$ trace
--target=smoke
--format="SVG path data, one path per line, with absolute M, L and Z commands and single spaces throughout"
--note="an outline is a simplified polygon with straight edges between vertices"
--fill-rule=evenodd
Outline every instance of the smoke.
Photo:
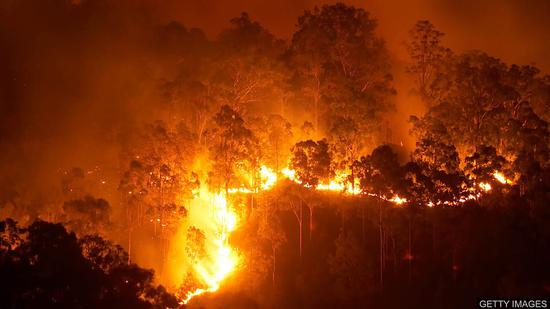
M 441 30 L 446 33 L 446 43 L 455 50 L 483 50 L 507 62 L 524 64 L 535 63 L 547 72 L 550 71 L 550 60 L 546 56 L 550 48 L 550 21 L 547 17 L 550 12 L 550 2 L 543 0 L 528 0 L 524 1 L 512 0 L 466 0 L 462 1 L 446 0 L 420 0 L 414 1 L 392 0 L 351 0 L 342 2 L 367 9 L 379 22 L 379 33 L 384 37 L 392 51 L 401 56 L 405 56 L 401 44 L 406 38 L 408 31 L 417 20 L 429 19 Z M 297 17 L 307 9 L 311 9 L 315 6 L 335 2 L 333 1 L 303 0 L 260 1 L 249 0 L 221 1 L 217 0 L 167 0 L 162 7 L 157 9 L 158 15 L 167 20 L 174 19 L 183 21 L 187 25 L 204 29 L 209 35 L 213 36 L 226 26 L 229 19 L 245 11 L 279 37 L 289 38 L 294 30 Z
M 90 0 L 70 1 L 66 0 L 5 0 L 0 5 L 0 139 L 3 150 L 1 163 L 3 183 L 21 180 L 38 185 L 48 180 L 48 175 L 63 165 L 95 165 L 106 162 L 112 167 L 116 166 L 116 134 L 131 130 L 131 125 L 145 119 L 155 119 L 153 105 L 159 104 L 158 84 L 169 72 L 164 56 L 151 47 L 155 29 L 175 19 L 188 27 L 200 27 L 212 38 L 228 25 L 228 20 L 246 11 L 278 37 L 289 39 L 295 29 L 296 19 L 304 10 L 330 2 L 307 0 L 260 1 L 248 0 L 223 1 L 203 0 L 130 1 Z M 416 20 L 429 19 L 445 34 L 444 43 L 456 51 L 480 49 L 507 62 L 524 64 L 535 63 L 547 73 L 550 69 L 550 60 L 546 56 L 550 50 L 550 18 L 550 2 L 543 0 L 472 0 L 366 1 L 352 0 L 347 3 L 367 9 L 379 22 L 378 32 L 385 40 L 395 60 L 394 69 L 397 91 L 397 111 L 392 120 L 394 142 L 410 145 L 415 141 L 407 137 L 406 120 L 409 114 L 422 114 L 422 107 L 415 96 L 410 94 L 410 82 L 403 72 L 406 55 L 403 43 Z
M 71 5 L 61 1 L 24 1 L 4 1 L 0 13 L 0 96 L 2 112 L 0 116 L 2 149 L 2 180 L 36 186 L 53 179 L 51 175 L 61 168 L 73 165 L 92 166 L 103 163 L 113 155 L 113 132 L 139 118 L 147 112 L 145 104 L 149 89 L 153 84 L 146 73 L 147 50 L 143 48 L 143 41 L 151 27 L 146 11 L 126 6 L 118 7 L 103 0 Z
M 388 47 L 394 58 L 394 75 L 396 88 L 398 92 L 396 99 L 397 110 L 390 120 L 392 141 L 399 144 L 403 143 L 409 149 L 414 146 L 414 139 L 408 135 L 409 126 L 407 121 L 410 114 L 423 114 L 424 109 L 418 98 L 410 93 L 411 82 L 404 72 L 407 55 L 404 45 L 409 31 L 417 20 L 430 20 L 438 29 L 446 34 L 443 43 L 457 52 L 473 50 L 482 50 L 509 63 L 526 64 L 534 64 L 545 73 L 550 73 L 550 60 L 547 56 L 550 51 L 550 19 L 546 17 L 550 12 L 550 2 L 543 0 L 466 0 L 462 1 L 448 0 L 418 0 L 414 1 L 394 0 L 349 0 L 342 2 L 367 9 L 378 22 L 378 32 L 386 41 Z M 209 36 L 213 37 L 226 26 L 229 19 L 245 11 L 278 37 L 290 39 L 295 28 L 297 18 L 307 9 L 312 9 L 317 5 L 334 3 L 334 1 L 304 0 L 259 1 L 251 0 L 219 1 L 215 0 L 172 0 L 165 2 L 166 6 L 158 12 L 166 20 L 174 19 L 183 21 L 187 26 L 203 28 Z

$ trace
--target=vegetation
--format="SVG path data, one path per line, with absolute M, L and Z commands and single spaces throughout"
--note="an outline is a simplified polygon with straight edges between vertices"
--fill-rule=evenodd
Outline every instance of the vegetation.
M 406 47 L 410 57 L 406 72 L 412 90 L 426 108 L 425 114 L 410 115 L 411 134 L 417 143 L 413 150 L 395 144 L 387 134 L 396 101 L 394 58 L 377 31 L 377 22 L 366 10 L 341 3 L 324 5 L 304 12 L 297 20 L 296 29 L 288 41 L 281 40 L 246 13 L 230 20 L 228 28 L 211 40 L 199 29 L 188 29 L 179 22 L 150 24 L 140 11 L 123 14 L 127 19 L 102 16 L 100 7 L 112 8 L 113 17 L 122 14 L 111 1 L 51 1 L 46 16 L 61 16 L 45 35 L 45 43 L 54 40 L 49 33 L 61 33 L 84 60 L 92 57 L 78 48 L 79 31 L 101 42 L 104 27 L 125 46 L 132 46 L 131 76 L 113 76 L 117 82 L 139 77 L 141 100 L 115 95 L 128 106 L 109 107 L 109 126 L 101 129 L 107 147 L 96 147 L 73 159 L 59 153 L 43 170 L 35 171 L 16 155 L 48 148 L 29 136 L 42 134 L 39 129 L 8 136 L 0 142 L 8 146 L 0 159 L 5 176 L 0 176 L 0 308 L 171 308 L 188 306 L 215 308 L 471 308 L 479 297 L 538 297 L 550 294 L 550 184 L 549 127 L 550 78 L 533 66 L 508 64 L 481 51 L 457 53 L 444 45 L 444 34 L 428 21 L 419 21 L 412 27 Z M 35 37 L 25 46 L 6 33 L 19 23 L 12 19 L 1 22 L 0 37 L 7 44 L 6 57 L 13 59 L 21 47 L 24 60 L 33 59 L 32 46 L 44 41 Z M 37 113 L 57 96 L 43 97 L 28 90 L 36 105 L 22 105 L 21 112 Z M 8 9 L 21 15 L 32 0 L 11 3 Z M 83 100 L 93 96 L 68 85 L 66 91 Z M 25 77 L 26 64 L 9 68 Z M 16 106 L 26 94 L 6 97 Z M 117 122 L 115 108 L 124 109 L 125 118 Z M 124 53 L 114 47 L 115 59 L 122 60 Z M 95 129 L 97 118 L 82 126 Z M 0 86 L 14 92 L 13 83 Z

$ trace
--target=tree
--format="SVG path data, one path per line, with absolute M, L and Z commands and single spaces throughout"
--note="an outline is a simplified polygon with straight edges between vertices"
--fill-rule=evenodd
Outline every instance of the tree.
M 269 246 L 271 250 L 271 274 L 272 286 L 275 287 L 277 259 L 277 256 L 281 247 L 287 240 L 285 233 L 282 229 L 281 222 L 278 212 L 277 202 L 269 201 L 265 206 L 263 210 L 260 214 L 260 217 L 258 229 L 258 234 L 269 243 Z
M 66 226 L 79 235 L 84 235 L 96 233 L 106 233 L 110 227 L 110 215 L 111 209 L 109 203 L 105 200 L 101 198 L 97 199 L 87 194 L 84 198 L 65 202 L 63 206 L 63 210 L 65 215 L 65 222 Z
M 281 199 L 277 202 L 281 202 L 283 208 L 281 209 L 290 210 L 296 219 L 298 226 L 299 253 L 300 261 L 302 260 L 303 250 L 303 227 L 304 219 L 303 210 L 304 200 L 301 195 L 301 187 L 291 183 L 277 190 L 281 190 L 277 194 Z
M 498 155 L 496 149 L 491 146 L 480 145 L 477 148 L 476 152 L 465 158 L 465 164 L 464 171 L 471 179 L 475 179 L 479 182 L 487 182 L 493 180 L 495 172 L 503 172 L 503 168 L 508 164 L 504 158 L 504 157 Z
M 292 155 L 290 164 L 290 168 L 296 171 L 297 179 L 304 185 L 308 187 L 316 187 L 320 182 L 322 180 L 328 179 L 331 175 L 331 155 L 329 151 L 328 143 L 324 140 L 320 140 L 316 142 L 312 140 L 307 140 L 296 143 L 292 148 Z
M 429 194 L 431 200 L 427 203 L 434 203 L 438 205 L 445 203 L 451 203 L 459 200 L 467 195 L 467 191 L 469 184 L 465 176 L 460 168 L 460 161 L 458 153 L 454 145 L 436 141 L 429 139 L 423 139 L 417 142 L 417 146 L 413 154 L 412 158 L 416 165 L 409 165 L 413 168 L 409 172 L 409 180 L 412 180 L 413 190 L 411 193 L 425 202 L 425 198 L 420 197 Z M 425 177 L 430 178 L 427 182 Z
M 379 230 L 379 243 L 380 255 L 379 273 L 380 285 L 383 286 L 385 262 L 386 242 L 383 214 L 382 201 L 391 197 L 398 186 L 400 177 L 400 168 L 397 156 L 388 145 L 378 146 L 368 157 L 361 157 L 360 161 L 355 161 L 352 168 L 359 179 L 359 184 L 363 194 L 375 194 L 377 199 L 379 216 L 378 224 Z M 364 211 L 362 211 L 362 231 L 364 236 L 365 227 Z
M 173 66 L 174 63 L 178 63 L 177 75 L 172 79 L 165 80 L 161 86 L 161 90 L 167 109 L 164 118 L 171 126 L 180 123 L 185 124 L 191 131 L 198 144 L 203 143 L 205 131 L 213 113 L 217 108 L 215 88 L 212 83 L 213 67 L 208 65 L 211 61 L 213 50 L 213 43 L 207 40 L 206 36 L 200 29 L 194 28 L 188 29 L 183 25 L 177 22 L 172 22 L 156 30 L 156 41 L 154 45 L 158 55 L 165 60 L 168 65 Z
M 382 113 L 391 109 L 392 105 L 388 98 L 395 93 L 391 85 L 392 77 L 390 73 L 388 57 L 383 41 L 375 36 L 376 21 L 371 19 L 367 11 L 340 3 L 333 5 L 325 5 L 312 11 L 306 11 L 298 20 L 298 29 L 293 35 L 288 55 L 289 64 L 294 70 L 294 75 L 291 81 L 296 88 L 297 99 L 305 104 L 313 106 L 313 122 L 316 133 L 328 127 L 323 119 L 330 119 L 337 115 L 353 118 L 362 132 L 370 132 Z
M 218 39 L 218 51 L 212 60 L 216 73 L 214 82 L 221 101 L 246 118 L 250 109 L 272 104 L 281 100 L 282 93 L 278 88 L 284 83 L 280 82 L 284 77 L 284 68 L 277 58 L 283 51 L 283 42 L 277 39 L 257 22 L 252 20 L 247 13 L 243 13 L 239 16 L 230 20 L 231 27 L 222 31 Z
M 124 250 L 96 236 L 87 236 L 80 241 L 73 233 L 68 233 L 61 224 L 54 224 L 41 221 L 37 221 L 26 228 L 19 229 L 19 238 L 23 240 L 18 246 L 4 247 L 0 248 L 0 274 L 4 278 L 10 278 L 9 282 L 4 280 L 0 281 L 0 307 L 15 307 L 50 308 L 54 307 L 109 308 L 174 308 L 178 306 L 177 299 L 171 295 L 161 286 L 153 286 L 153 272 L 140 268 L 136 265 L 127 265 Z
M 522 149 L 520 140 L 526 138 L 515 139 L 523 132 L 531 132 L 526 134 L 535 140 L 529 141 L 542 145 L 545 138 L 544 127 L 546 122 L 539 117 L 533 110 L 528 100 L 540 100 L 539 96 L 530 96 L 525 82 L 538 83 L 534 78 L 519 82 L 517 77 L 527 73 L 518 73 L 519 69 L 513 66 L 509 66 L 497 59 L 480 52 L 473 52 L 455 56 L 449 61 L 450 69 L 445 71 L 452 83 L 448 90 L 441 99 L 440 104 L 432 106 L 422 118 L 411 118 L 414 126 L 413 132 L 420 139 L 431 139 L 437 142 L 455 145 L 462 158 L 474 152 L 477 145 L 493 146 L 499 154 L 504 156 L 507 160 L 512 161 Z M 532 85 L 535 89 L 540 86 Z
M 290 163 L 290 168 L 295 170 L 297 178 L 302 184 L 308 188 L 316 188 L 321 181 L 329 179 L 333 175 L 332 166 L 332 156 L 329 150 L 328 142 L 324 139 L 316 142 L 311 140 L 302 141 L 295 144 L 292 148 L 292 155 Z M 312 236 L 313 220 L 313 214 L 316 204 L 312 199 L 308 199 L 307 203 L 305 203 L 309 210 L 309 218 L 310 240 Z M 305 199 L 304 196 L 308 192 L 299 192 L 300 204 L 300 222 L 302 219 L 302 208 Z
M 197 150 L 197 141 L 183 122 L 173 127 L 160 120 L 146 125 L 128 140 L 129 148 L 126 155 L 130 163 L 119 184 L 119 188 L 126 200 L 126 216 L 128 232 L 128 249 L 131 254 L 133 230 L 147 222 L 147 228 L 152 228 L 152 232 L 161 252 L 163 268 L 167 256 L 168 240 L 175 231 L 175 225 L 185 218 L 187 212 L 182 202 L 193 197 L 193 193 L 199 185 L 196 174 L 191 171 L 192 166 Z
M 291 124 L 286 119 L 279 115 L 275 114 L 267 116 L 266 120 L 258 122 L 254 130 L 260 141 L 262 152 L 262 162 L 274 168 L 278 174 L 282 168 L 286 166 L 287 161 L 290 156 L 290 150 L 292 143 L 292 139 L 293 135 L 291 129 Z
M 334 164 L 336 170 L 345 171 L 351 166 L 353 162 L 357 160 L 364 146 L 363 137 L 356 123 L 351 118 L 337 117 L 334 122 L 330 131 L 330 135 L 329 139 L 333 156 L 334 156 Z M 350 181 L 354 185 L 354 181 L 353 168 Z
M 415 150 L 412 156 L 413 161 L 424 163 L 432 169 L 442 171 L 449 173 L 453 173 L 459 171 L 460 160 L 458 154 L 454 145 L 441 142 L 436 140 L 428 139 L 422 139 L 417 142 Z
M 110 273 L 114 269 L 128 264 L 128 254 L 121 246 L 112 244 L 114 243 L 108 241 L 97 235 L 86 235 L 78 239 L 78 243 L 81 249 L 82 254 L 86 259 L 92 263 L 93 267 L 101 270 L 106 273 Z
M 244 176 L 248 172 L 249 175 L 255 175 L 258 168 L 259 150 L 257 145 L 257 141 L 252 132 L 245 126 L 244 121 L 239 114 L 229 106 L 224 105 L 214 117 L 217 128 L 214 142 L 210 149 L 210 156 L 213 162 L 212 170 L 209 174 L 209 183 L 215 187 L 224 189 L 227 196 L 231 186 L 240 184 L 238 180 Z
M 374 280 L 371 269 L 370 260 L 364 246 L 356 238 L 351 232 L 341 230 L 335 242 L 335 250 L 328 258 L 328 262 L 330 274 L 335 278 L 335 283 L 334 287 L 336 288 L 338 297 L 342 298 L 346 305 L 354 306 L 364 301 L 361 297 L 365 297 L 369 288 Z
M 129 165 L 129 168 L 124 173 L 119 183 L 118 190 L 126 200 L 126 224 L 128 235 L 128 259 L 131 260 L 132 248 L 132 233 L 135 228 L 142 226 L 144 222 L 145 212 L 146 195 L 148 194 L 148 184 L 147 182 L 148 176 L 141 162 L 136 160 L 132 160 Z
M 22 243 L 23 239 L 21 239 L 22 230 L 17 226 L 17 222 L 9 218 L 5 220 L 0 222 L 0 251 L 4 250 L 5 251 L 10 251 L 15 249 Z
M 422 100 L 430 107 L 439 104 L 450 86 L 450 81 L 444 71 L 448 69 L 447 64 L 452 54 L 451 50 L 442 45 L 441 40 L 444 34 L 436 29 L 432 23 L 426 20 L 422 20 L 417 22 L 414 27 L 409 33 L 410 37 L 407 47 L 412 62 L 407 68 L 408 73 L 414 76 L 417 90 Z
M 354 162 L 354 169 L 359 180 L 360 187 L 363 193 L 374 193 L 382 197 L 390 198 L 398 186 L 400 177 L 400 168 L 396 153 L 387 145 L 382 145 L 373 150 L 370 156 L 362 157 L 358 160 Z

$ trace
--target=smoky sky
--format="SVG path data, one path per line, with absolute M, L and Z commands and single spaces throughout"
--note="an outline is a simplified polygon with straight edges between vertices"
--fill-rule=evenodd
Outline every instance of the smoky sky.
M 116 135 L 133 123 L 154 120 L 160 82 L 173 65 L 153 48 L 154 29 L 175 20 L 189 28 L 196 27 L 204 30 L 213 40 L 220 31 L 229 26 L 229 20 L 244 11 L 278 37 L 289 39 L 295 29 L 297 17 L 305 10 L 333 1 L 293 0 L 235 0 L 231 1 L 195 0 L 1 0 L 0 5 L 0 111 L 1 181 L 17 182 L 21 178 L 38 183 L 46 182 L 43 175 L 49 175 L 60 166 L 105 164 L 111 166 L 117 166 Z M 446 34 L 443 43 L 457 51 L 482 50 L 509 63 L 528 64 L 534 63 L 546 72 L 550 72 L 550 0 L 420 0 L 416 1 L 374 0 L 365 1 L 353 0 L 345 3 L 364 8 L 378 21 L 378 34 L 385 39 L 395 61 L 394 72 L 398 94 L 397 123 L 405 123 L 409 114 L 421 112 L 413 96 L 408 95 L 409 85 L 401 73 L 406 56 L 403 44 L 409 30 L 417 20 L 428 19 Z M 396 126 L 395 134 L 407 135 L 406 125 Z
M 450 47 L 456 50 L 483 50 L 508 62 L 524 64 L 534 63 L 547 72 L 550 71 L 550 29 L 550 0 L 418 0 L 414 1 L 384 0 L 353 0 L 342 2 L 365 8 L 379 21 L 379 32 L 387 42 L 394 54 L 404 57 L 402 44 L 415 21 L 427 19 L 431 21 L 442 31 L 446 33 L 445 42 Z M 167 0 L 165 10 L 159 10 L 165 17 L 182 20 L 189 26 L 200 27 L 212 36 L 227 25 L 227 20 L 243 11 L 247 11 L 275 34 L 284 38 L 290 37 L 295 27 L 297 17 L 306 9 L 310 9 L 317 5 L 334 2 L 328 1 L 302 0 L 284 0 L 272 1 L 250 0 L 218 1 L 214 0 Z

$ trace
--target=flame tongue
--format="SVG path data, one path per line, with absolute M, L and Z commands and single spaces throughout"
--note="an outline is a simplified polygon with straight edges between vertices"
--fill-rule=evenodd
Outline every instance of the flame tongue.
M 211 218 L 210 222 L 213 226 L 213 231 L 209 240 L 213 243 L 213 249 L 209 252 L 207 257 L 201 260 L 192 267 L 206 288 L 199 288 L 193 291 L 187 293 L 182 303 L 186 304 L 194 297 L 201 294 L 209 292 L 214 292 L 218 290 L 222 281 L 236 268 L 238 260 L 237 254 L 229 244 L 229 235 L 235 230 L 237 223 L 237 217 L 234 211 L 228 205 L 227 198 L 223 193 L 214 194 L 202 191 L 200 198 L 205 199 L 204 195 L 208 196 L 207 200 L 210 200 L 208 206 L 211 212 Z

